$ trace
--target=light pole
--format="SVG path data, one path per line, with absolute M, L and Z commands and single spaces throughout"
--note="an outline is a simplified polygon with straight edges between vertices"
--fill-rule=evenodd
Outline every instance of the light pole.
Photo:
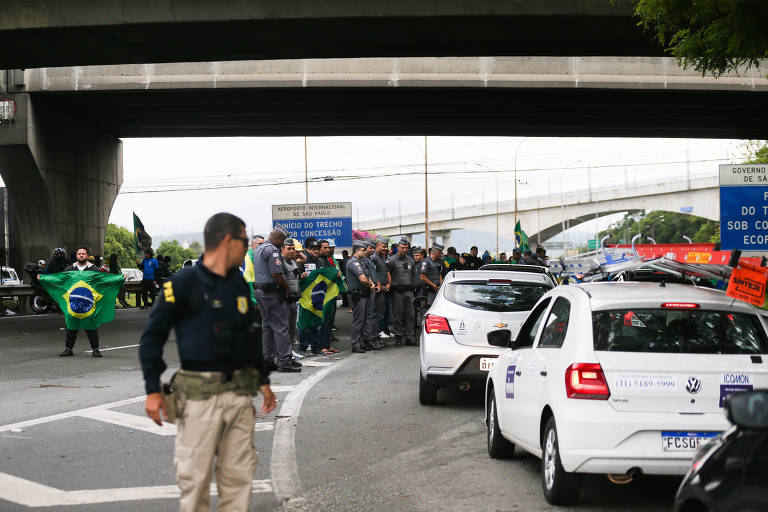
M 428 212 L 429 210 L 428 187 L 428 136 L 424 135 L 424 144 L 423 148 L 411 140 L 400 137 L 395 137 L 396 140 L 404 141 L 412 144 L 419 148 L 419 150 L 423 151 L 424 157 L 424 182 L 425 204 L 425 219 L 424 223 L 425 231 L 425 247 L 429 249 L 429 216 Z
M 518 145 L 515 152 L 514 163 L 514 177 L 513 175 L 514 183 L 514 225 L 516 228 L 517 222 L 518 209 L 517 180 L 517 159 L 519 151 L 523 144 L 529 137 L 524 137 Z M 516 237 L 515 238 L 515 246 L 517 246 Z
M 308 198 L 308 160 L 307 139 L 307 135 L 304 138 L 304 149 L 305 171 L 305 203 L 307 204 L 309 203 Z

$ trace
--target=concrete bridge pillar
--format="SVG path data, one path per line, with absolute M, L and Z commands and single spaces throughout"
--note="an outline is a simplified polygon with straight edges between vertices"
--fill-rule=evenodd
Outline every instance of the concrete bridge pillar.
M 14 206 L 16 242 L 10 261 L 21 273 L 25 262 L 43 258 L 48 262 L 55 247 L 65 247 L 69 253 L 80 245 L 85 245 L 95 254 L 103 254 L 103 246 L 109 215 L 122 182 L 122 141 L 84 124 L 77 117 L 77 112 L 52 111 L 43 101 L 26 94 L 8 94 L 17 104 L 16 118 L 14 124 L 0 125 L 0 173 Z

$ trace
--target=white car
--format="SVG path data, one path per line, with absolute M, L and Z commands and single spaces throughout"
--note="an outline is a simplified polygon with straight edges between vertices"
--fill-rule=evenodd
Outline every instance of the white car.
M 502 349 L 489 344 L 487 338 L 488 332 L 504 328 L 516 331 L 538 299 L 554 286 L 546 274 L 526 272 L 462 270 L 448 273 L 443 282 L 431 307 L 425 315 L 420 338 L 420 373 L 419 400 L 422 405 L 434 404 L 437 399 L 437 391 L 440 386 L 457 386 L 464 391 L 476 386 L 482 389 L 489 371 Z
M 765 320 L 754 307 L 726 296 L 722 291 L 675 284 L 607 282 L 558 287 L 542 297 L 489 374 L 486 389 L 486 415 L 488 450 L 491 458 L 511 458 L 516 445 L 541 459 L 543 492 L 551 504 L 569 504 L 578 498 L 581 473 L 604 473 L 615 482 L 626 482 L 639 473 L 662 475 L 685 475 L 698 445 L 730 427 L 722 409 L 724 396 L 736 391 L 768 386 L 768 339 Z M 511 336 L 500 331 L 490 337 L 502 346 Z
M 122 268 L 122 273 L 124 276 L 126 282 L 140 282 L 143 278 L 143 274 L 141 270 L 133 268 Z
M 0 269 L 0 286 L 16 286 L 21 284 L 21 280 L 19 278 L 17 273 L 14 268 L 10 267 L 2 266 Z

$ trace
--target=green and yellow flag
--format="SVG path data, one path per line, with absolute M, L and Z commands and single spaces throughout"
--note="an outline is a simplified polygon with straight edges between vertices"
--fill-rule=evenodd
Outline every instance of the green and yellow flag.
M 299 307 L 297 326 L 299 330 L 322 324 L 324 315 L 332 306 L 332 301 L 335 301 L 339 293 L 339 288 L 343 283 L 343 279 L 338 276 L 338 270 L 334 267 L 325 267 L 312 270 L 308 276 L 299 280 L 299 290 L 301 294 L 299 302 Z
M 523 253 L 529 249 L 528 241 L 528 237 L 526 233 L 522 230 L 520 221 L 518 220 L 515 226 L 515 238 L 518 246 Z
M 115 304 L 116 298 L 124 281 L 124 276 L 120 275 L 91 271 L 68 271 L 58 273 L 41 275 L 39 281 L 43 287 L 58 305 L 64 314 L 67 329 L 73 330 L 80 329 L 94 330 L 104 323 L 114 320 Z
M 152 239 L 146 231 L 143 224 L 134 211 L 133 215 L 134 221 L 134 242 L 136 254 L 139 255 L 152 248 Z

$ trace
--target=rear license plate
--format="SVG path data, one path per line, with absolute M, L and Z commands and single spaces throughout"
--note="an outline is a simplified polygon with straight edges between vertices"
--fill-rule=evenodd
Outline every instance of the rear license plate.
M 695 451 L 700 445 L 717 436 L 720 432 L 696 432 L 674 431 L 664 431 L 661 433 L 662 447 L 663 451 Z
M 493 367 L 496 361 L 496 358 L 480 358 L 480 370 L 483 371 L 490 371 Z

